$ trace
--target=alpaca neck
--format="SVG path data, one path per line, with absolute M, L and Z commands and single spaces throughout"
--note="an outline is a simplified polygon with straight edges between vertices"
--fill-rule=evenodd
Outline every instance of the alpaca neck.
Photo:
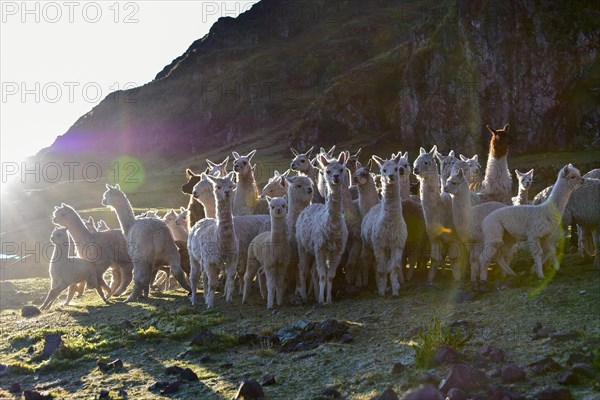
M 408 200 L 410 197 L 410 179 L 409 174 L 403 174 L 405 175 L 400 175 L 400 196 L 402 200 Z
M 354 212 L 352 196 L 350 190 L 350 188 L 348 182 L 344 179 L 342 179 L 342 182 L 340 186 L 342 202 L 342 205 L 345 213 L 350 213 Z
M 205 212 L 205 216 L 208 218 L 216 218 L 216 207 L 215 200 L 214 196 L 208 196 L 205 198 L 196 199 L 203 205 Z
M 342 207 L 342 190 L 341 186 L 344 183 L 341 183 L 337 185 L 327 185 L 328 191 L 328 195 L 326 200 L 327 214 L 327 223 L 330 225 L 336 224 L 340 224 L 343 218 Z
M 136 220 L 133 210 L 130 203 L 127 198 L 123 194 L 123 198 L 119 200 L 117 204 L 112 208 L 114 208 L 122 230 L 126 236 Z
M 75 212 L 73 215 L 73 218 L 71 218 L 69 226 L 66 226 L 69 232 L 76 244 L 81 245 L 90 242 L 92 238 L 92 235 L 84 224 L 79 215 Z
M 52 255 L 50 261 L 50 263 L 59 263 L 67 260 L 68 259 L 69 251 L 69 242 L 67 242 L 69 241 L 65 242 L 57 243 L 59 244 L 54 243 L 54 247 Z
M 271 215 L 271 242 L 287 242 L 287 234 L 286 217 L 276 217 L 273 215 Z
M 573 189 L 569 188 L 567 180 L 559 179 L 554 186 L 550 195 L 547 201 L 547 203 L 554 205 L 562 218 L 563 214 Z
M 523 188 L 519 187 L 517 196 L 518 202 L 518 204 L 523 205 L 528 203 L 528 189 Z
M 358 185 L 359 197 L 359 204 L 363 203 L 363 205 L 365 201 L 376 199 L 374 200 L 378 200 L 378 196 L 377 189 L 373 180 L 370 175 L 366 183 L 362 185 Z
M 318 170 L 316 167 L 310 166 L 307 169 L 303 171 L 297 171 L 301 174 L 310 178 L 314 183 L 317 176 L 317 172 Z
M 231 202 L 231 198 L 226 198 L 221 200 L 217 200 L 216 205 L 217 220 L 218 236 L 218 240 L 222 241 L 225 240 L 231 240 L 235 235 L 233 221 Z
M 433 206 L 437 205 L 440 201 L 440 195 L 441 191 L 439 175 L 436 170 L 433 172 L 419 175 L 420 185 L 420 198 L 424 209 Z
M 295 241 L 295 228 L 296 222 L 301 212 L 310 204 L 310 200 L 303 202 L 298 201 L 291 196 L 289 199 L 289 205 L 288 212 L 286 216 L 286 221 L 288 232 L 291 238 Z
M 452 217 L 455 222 L 455 227 L 466 227 L 470 226 L 470 221 L 472 214 L 471 198 L 470 193 L 467 182 L 461 182 L 457 192 L 452 195 Z
M 237 189 L 235 190 L 241 190 L 246 193 L 253 193 L 255 198 L 258 198 L 258 188 L 256 184 L 254 176 L 252 172 L 248 174 L 244 174 L 238 173 L 237 178 L 238 178 Z
M 383 203 L 383 214 L 385 219 L 402 217 L 402 207 L 400 193 L 400 186 L 398 180 L 396 180 L 393 182 L 387 183 L 383 185 L 382 201 Z

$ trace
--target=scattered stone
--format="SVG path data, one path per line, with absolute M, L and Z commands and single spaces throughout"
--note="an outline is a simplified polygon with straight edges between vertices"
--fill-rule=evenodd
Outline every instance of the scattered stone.
M 389 388 L 383 392 L 379 395 L 371 399 L 372 400 L 399 400 L 398 394 L 393 390 L 393 389 Z
M 276 384 L 277 383 L 275 378 L 274 375 L 270 375 L 263 379 L 263 380 L 261 384 L 263 386 L 271 386 Z
M 258 343 L 258 339 L 259 339 L 257 334 L 249 333 L 251 334 L 244 334 L 239 336 L 238 339 L 239 343 L 243 345 L 254 345 Z
M 494 362 L 498 363 L 502 363 L 504 361 L 505 357 L 504 351 L 502 349 L 498 349 L 494 348 L 496 349 L 491 350 L 489 354 L 489 358 Z
M 122 389 L 121 388 L 118 392 L 119 396 L 124 397 L 122 398 L 127 398 L 128 394 L 126 390 Z
M 41 314 L 41 312 L 37 307 L 33 306 L 24 306 L 21 311 L 21 316 L 24 317 L 28 318 L 37 316 Z
M 347 333 L 349 327 L 346 323 L 340 322 L 334 319 L 329 319 L 318 322 L 308 322 L 304 320 L 298 321 L 292 325 L 280 329 L 276 335 L 281 344 L 280 350 L 283 352 L 291 352 L 312 350 L 316 348 L 326 341 L 341 339 L 343 335 Z
M 333 388 L 327 388 L 321 392 L 322 395 L 329 398 L 339 398 L 341 397 L 341 393 L 335 389 Z
M 524 369 L 513 364 L 507 364 L 501 367 L 501 371 L 502 383 L 513 383 L 525 379 L 526 374 Z
M 353 336 L 351 334 L 347 333 L 341 336 L 341 339 L 340 339 L 342 343 L 349 343 L 353 341 Z
M 123 368 L 123 363 L 121 359 L 117 359 L 107 365 L 112 369 L 118 369 Z
M 465 364 L 456 364 L 451 367 L 446 376 L 439 384 L 439 389 L 445 392 L 452 388 L 457 388 L 468 391 L 484 387 L 487 383 L 488 379 L 485 373 L 480 370 L 471 367 Z
M 21 384 L 18 382 L 12 383 L 8 390 L 10 394 L 11 393 L 14 394 L 18 394 L 22 392 L 23 390 Z
M 23 394 L 25 400 L 49 400 L 53 398 L 54 397 L 50 394 L 44 394 L 37 392 L 39 391 L 31 390 L 25 390 L 24 389 Z
M 566 361 L 568 365 L 572 365 L 578 363 L 587 363 L 591 362 L 593 358 L 592 357 L 591 355 L 585 355 L 581 353 L 577 352 L 573 353 L 571 353 Z
M 34 347 L 35 346 L 30 346 L 27 351 L 27 354 L 33 354 L 35 350 Z
M 468 400 L 467 394 L 462 390 L 457 388 L 451 388 L 447 393 L 447 395 L 446 400 Z
M 551 339 L 554 341 L 559 342 L 570 341 L 578 339 L 581 335 L 580 333 L 575 331 L 570 331 L 572 332 L 562 333 L 555 333 L 550 335 Z
M 489 374 L 490 378 L 500 378 L 502 374 L 501 372 L 501 368 L 496 368 Z
M 415 377 L 415 381 L 418 383 L 425 384 L 430 383 L 434 383 L 438 382 L 438 378 L 432 370 L 429 371 L 426 371 L 419 375 Z
M 148 388 L 150 391 L 163 389 L 167 387 L 170 383 L 167 381 L 157 381 Z
M 398 374 L 402 373 L 405 369 L 405 365 L 400 362 L 395 362 L 392 368 L 392 374 Z
M 133 323 L 128 320 L 124 320 L 121 322 L 121 326 L 125 329 L 130 330 L 134 329 L 134 327 Z
M 110 371 L 111 368 L 109 366 L 107 362 L 103 361 L 99 361 L 98 360 L 97 365 L 101 372 L 105 373 L 109 371 Z
M 434 354 L 433 359 L 435 365 L 449 364 L 453 364 L 461 361 L 465 358 L 463 355 L 451 347 L 446 345 L 442 345 Z
M 479 293 L 472 290 L 464 289 L 460 289 L 455 293 L 454 297 L 454 301 L 458 303 L 467 302 L 471 302 L 477 299 Z
M 561 370 L 561 366 L 555 360 L 548 356 L 546 356 L 529 364 L 529 368 L 530 367 L 534 375 L 539 375 L 544 374 L 550 372 Z
M 542 328 L 542 323 L 538 321 L 538 322 L 535 323 L 533 328 L 532 331 L 534 334 L 539 330 Z
M 181 381 L 177 380 L 169 384 L 159 393 L 162 394 L 162 395 L 174 393 L 178 391 L 181 385 Z
M 548 388 L 542 390 L 536 394 L 535 398 L 539 400 L 572 400 L 574 399 L 571 393 L 568 389 L 564 388 Z
M 194 371 L 189 368 L 186 368 L 181 371 L 180 376 L 181 379 L 187 381 L 198 381 L 199 379 L 197 375 Z
M 264 398 L 265 396 L 263 389 L 260 383 L 253 379 L 248 379 L 241 382 L 237 392 L 234 398 L 235 400 L 239 399 L 244 398 L 244 400 L 249 399 Z
M 597 373 L 595 369 L 592 365 L 584 363 L 577 363 L 572 366 L 572 372 L 581 377 L 591 378 L 596 377 Z
M 206 328 L 204 328 L 192 339 L 190 344 L 193 346 L 194 345 L 201 346 L 212 342 L 215 340 L 215 336 L 213 332 Z
M 478 351 L 479 353 L 480 354 L 484 356 L 488 356 L 491 351 L 492 351 L 492 347 L 488 344 L 485 344 L 481 346 Z
M 0 374 L 3 374 L 7 372 L 8 370 L 8 366 L 5 364 L 0 363 Z
M 488 400 L 526 400 L 525 396 L 517 392 L 514 392 L 501 386 L 494 386 L 488 391 L 487 395 L 485 395 L 481 398 Z
M 473 366 L 477 368 L 484 369 L 488 368 L 489 364 L 489 360 L 483 356 L 477 354 L 472 358 L 471 362 Z
M 533 340 L 537 340 L 546 338 L 550 337 L 550 335 L 555 333 L 556 331 L 555 329 L 548 327 L 542 327 L 536 331 L 532 337 Z
M 60 334 L 54 333 L 56 334 L 50 334 L 46 335 L 44 345 L 42 352 L 42 358 L 50 358 L 59 348 L 63 343 Z
M 200 356 L 199 361 L 202 363 L 206 363 L 211 361 L 211 359 L 209 355 L 205 355 L 205 354 Z
M 100 391 L 99 398 L 101 399 L 108 398 L 110 393 L 109 390 L 103 389 L 101 390 Z
M 170 375 L 177 375 L 183 372 L 184 369 L 182 367 L 176 366 L 170 366 L 165 369 L 165 374 Z
M 404 394 L 403 400 L 444 400 L 444 397 L 441 392 L 437 389 L 431 384 L 427 384 L 420 388 L 416 389 L 412 389 Z
M 559 384 L 564 385 L 574 385 L 578 384 L 578 380 L 579 381 L 577 376 L 574 372 L 570 371 L 562 371 L 558 376 L 557 380 Z
M 233 367 L 233 363 L 228 363 L 230 362 L 222 364 L 221 363 L 220 368 L 228 369 Z
M 372 315 L 368 315 L 366 316 L 358 317 L 357 322 L 362 323 L 375 323 L 379 321 L 378 317 Z

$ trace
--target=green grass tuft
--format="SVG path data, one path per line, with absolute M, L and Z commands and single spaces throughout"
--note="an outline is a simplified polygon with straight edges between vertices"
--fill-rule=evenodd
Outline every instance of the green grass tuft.
M 461 331 L 455 331 L 445 326 L 440 320 L 436 318 L 432 322 L 426 331 L 418 333 L 418 339 L 415 348 L 415 358 L 416 366 L 420 368 L 428 368 L 432 366 L 433 362 L 433 357 L 435 353 L 442 345 L 446 345 L 458 350 L 462 348 L 466 342 L 470 340 L 471 336 Z

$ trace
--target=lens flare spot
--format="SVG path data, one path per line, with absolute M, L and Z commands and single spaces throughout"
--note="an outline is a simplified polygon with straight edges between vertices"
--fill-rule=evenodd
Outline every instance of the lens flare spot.
M 109 167 L 108 182 L 113 185 L 118 183 L 124 192 L 129 192 L 134 191 L 141 186 L 145 178 L 145 171 L 141 161 L 133 157 L 125 155 L 127 156 L 122 156 L 114 160 Z

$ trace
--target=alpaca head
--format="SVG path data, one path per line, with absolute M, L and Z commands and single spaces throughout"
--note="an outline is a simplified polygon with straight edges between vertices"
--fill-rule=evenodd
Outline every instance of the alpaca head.
M 329 159 L 326 154 L 321 153 L 317 157 L 319 163 L 323 174 L 324 179 L 328 186 L 336 186 L 342 183 L 344 176 L 346 173 L 346 168 L 347 152 L 341 152 L 337 159 Z
M 116 184 L 114 187 L 106 183 L 106 190 L 103 195 L 102 204 L 107 207 L 115 208 L 127 200 L 124 193 L 120 189 L 120 185 Z
M 173 224 L 177 217 L 177 215 L 173 209 L 170 210 L 170 211 L 166 213 L 163 219 L 163 220 L 167 225 L 172 224 Z
M 465 156 L 461 154 L 460 157 L 461 160 L 466 162 L 469 164 L 469 168 L 472 179 L 473 178 L 480 176 L 481 172 L 481 165 L 478 160 L 478 155 L 476 154 L 471 158 L 465 157 Z
M 448 177 L 452 174 L 456 172 L 460 169 L 462 169 L 463 173 L 464 176 L 468 184 L 471 180 L 471 173 L 469 163 L 465 161 L 459 160 L 457 160 L 453 165 L 449 174 Z
M 56 226 L 51 234 L 50 239 L 51 242 L 55 245 L 61 245 L 68 244 L 69 241 L 68 232 L 66 228 Z
M 235 174 L 232 171 L 223 178 L 206 175 L 207 179 L 212 183 L 213 187 L 213 191 L 215 198 L 217 202 L 230 202 L 233 198 L 233 192 L 236 186 L 233 180 Z
M 292 161 L 290 165 L 290 169 L 296 171 L 306 174 L 312 166 L 310 159 L 310 154 L 312 153 L 314 146 L 304 153 L 300 153 L 292 148 L 290 149 L 294 155 L 294 159 Z
M 234 159 L 233 170 L 240 176 L 250 176 L 253 171 L 251 161 L 257 150 L 253 150 L 245 156 L 240 156 L 236 151 L 232 152 Z
M 281 175 L 278 171 L 274 171 L 274 175 L 271 179 L 270 177 L 268 183 L 264 187 L 261 193 L 260 197 L 265 198 L 266 196 L 273 197 L 280 197 L 286 194 L 287 190 L 287 182 L 285 178 L 289 173 L 290 170 L 288 170 Z
M 362 148 L 359 148 L 357 152 L 354 154 L 349 156 L 346 163 L 346 167 L 349 169 L 351 174 L 354 174 L 357 168 L 357 165 Z
M 90 233 L 91 232 L 96 232 L 97 230 L 95 222 L 93 218 L 93 217 L 90 216 L 87 220 L 83 220 L 84 224 Z
M 68 226 L 70 222 L 75 220 L 80 219 L 76 211 L 70 206 L 62 203 L 60 207 L 56 206 L 53 213 L 52 222 L 56 225 L 62 226 L 64 227 Z
M 363 167 L 361 163 L 357 161 L 356 170 L 353 175 L 353 181 L 356 185 L 360 186 L 364 186 L 369 182 L 369 178 L 371 178 L 372 159 L 369 159 L 367 165 Z
M 288 186 L 288 191 L 287 191 L 290 202 L 297 202 L 300 204 L 308 204 L 312 200 L 313 190 L 313 182 L 309 177 L 305 176 L 294 176 L 292 177 L 286 177 L 287 182 Z
M 409 160 L 408 156 L 408 152 L 405 152 L 403 155 L 400 151 L 399 155 L 401 156 L 398 162 L 398 165 L 400 169 L 400 174 L 401 178 L 404 177 L 408 179 L 412 170 Z
M 401 152 L 396 155 L 392 154 L 391 158 L 389 160 L 385 160 L 375 155 L 372 156 L 372 159 L 379 165 L 382 183 L 384 186 L 392 184 L 396 182 L 399 178 L 401 168 L 399 167 L 398 162 L 401 157 Z
M 420 154 L 414 162 L 413 165 L 413 174 L 419 177 L 423 177 L 423 176 L 437 173 L 437 164 L 435 160 L 437 152 L 437 147 L 435 144 L 429 153 L 422 146 L 420 149 Z
M 575 168 L 572 164 L 568 164 L 560 170 L 558 176 L 558 180 L 557 184 L 562 181 L 570 190 L 575 190 L 579 188 L 585 184 L 585 178 L 582 178 L 578 169 Z
M 468 191 L 468 183 L 463 168 L 458 168 L 452 170 L 450 175 L 445 182 L 444 187 L 444 192 L 452 194 L 457 194 L 462 186 L 467 186 Z
M 194 187 L 200 180 L 201 175 L 200 174 L 196 174 L 192 171 L 190 169 L 186 169 L 186 176 L 188 180 L 187 183 L 181 186 L 181 191 L 185 194 L 192 194 L 193 192 Z
M 210 175 L 224 177 L 227 173 L 227 167 L 229 160 L 229 156 L 227 156 L 224 161 L 223 161 L 219 164 L 217 164 L 207 159 L 206 160 L 208 167 L 206 171 L 206 173 Z
M 271 217 L 276 218 L 284 218 L 287 214 L 287 198 L 285 195 L 281 197 L 276 197 L 272 198 L 268 196 L 266 198 L 268 202 Z
M 450 176 L 451 171 L 452 167 L 458 160 L 455 156 L 454 150 L 451 150 L 447 156 L 444 156 L 440 153 L 436 153 L 436 157 L 440 163 L 440 174 L 444 179 Z
M 207 179 L 207 174 L 203 173 L 199 177 L 198 181 L 193 188 L 191 193 L 194 198 L 199 199 L 205 199 L 213 195 L 213 186 L 211 182 Z
M 110 229 L 104 220 L 100 219 L 102 220 L 97 221 L 97 231 L 106 231 L 110 230 Z
M 174 221 L 173 222 L 175 226 L 181 226 L 185 228 L 187 228 L 188 224 L 189 210 L 183 207 L 180 208 L 180 213 L 176 215 L 176 217 Z
M 534 169 L 529 170 L 528 172 L 522 173 L 519 171 L 515 169 L 515 172 L 518 179 L 519 189 L 521 190 L 525 190 L 525 191 L 529 189 L 533 180 L 533 177 Z
M 509 146 L 512 142 L 512 137 L 509 133 L 509 124 L 507 124 L 501 129 L 496 130 L 487 125 L 485 126 L 492 135 L 492 138 L 490 142 L 490 150 L 492 157 L 496 158 L 500 158 L 507 155 Z

